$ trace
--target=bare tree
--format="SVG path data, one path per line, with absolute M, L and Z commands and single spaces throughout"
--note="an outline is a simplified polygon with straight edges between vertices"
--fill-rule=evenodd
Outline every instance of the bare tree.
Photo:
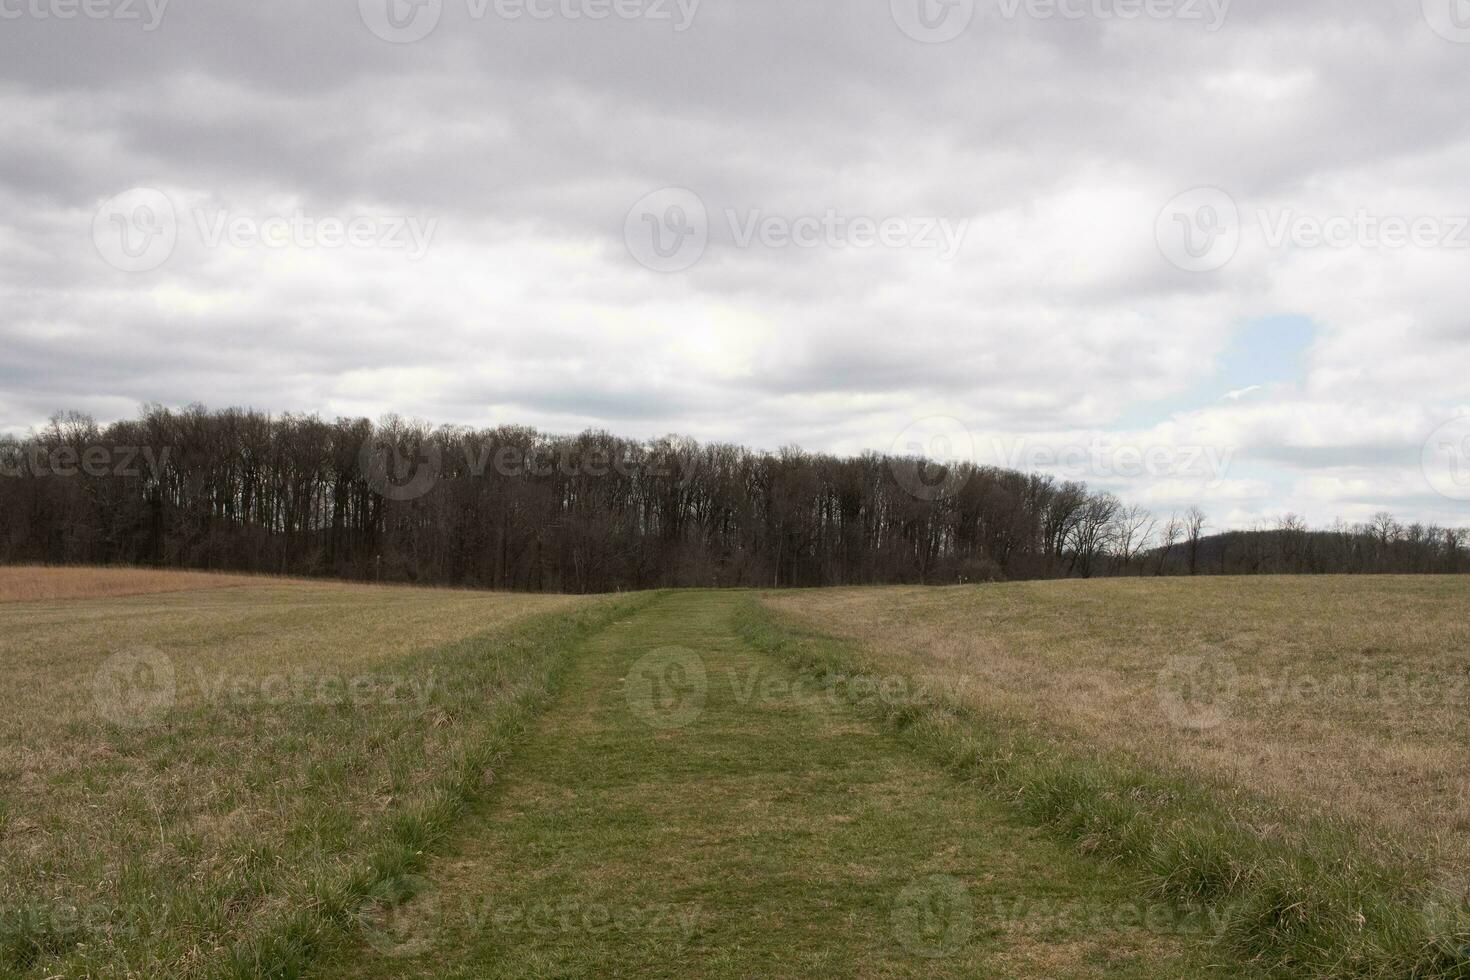
M 1122 570 L 1126 574 L 1140 554 L 1146 550 L 1157 523 L 1156 519 L 1149 510 L 1139 505 L 1133 505 L 1120 509 L 1114 520 L 1114 529 L 1111 535 Z
M 1169 519 L 1162 532 L 1158 552 L 1158 559 L 1155 571 L 1156 576 L 1163 575 L 1172 550 L 1178 542 L 1183 532 L 1183 524 L 1177 513 L 1171 513 Z
M 1205 548 L 1203 512 L 1171 516 L 1160 535 L 1151 514 L 1075 482 L 960 462 L 943 481 L 913 481 L 906 461 L 872 453 L 851 459 L 793 449 L 772 453 L 682 439 L 628 440 L 601 431 L 558 436 L 515 425 L 477 431 L 387 418 L 381 422 L 189 407 L 180 411 L 149 405 L 138 420 L 99 426 L 86 416 L 64 415 L 27 438 L 0 437 L 0 563 L 119 564 L 245 570 L 532 591 L 606 592 L 680 586 L 807 586 L 1029 579 L 1130 572 L 1156 553 L 1156 574 L 1184 571 L 1176 546 L 1189 541 L 1188 570 L 1201 575 L 1208 550 L 1210 570 L 1252 572 L 1281 555 L 1281 570 L 1443 572 L 1470 571 L 1465 533 L 1378 515 L 1368 524 L 1312 532 L 1296 517 L 1270 529 L 1225 533 Z
M 1105 551 L 1109 545 L 1117 514 L 1121 509 L 1121 502 L 1109 492 L 1089 497 L 1077 513 L 1077 518 L 1071 527 L 1069 540 L 1073 551 L 1073 563 L 1082 577 L 1087 578 L 1093 574 L 1097 557 Z
M 1196 506 L 1192 506 L 1186 513 L 1184 521 L 1189 560 L 1189 575 L 1197 575 L 1200 545 L 1203 535 L 1203 530 L 1207 523 L 1206 515 Z

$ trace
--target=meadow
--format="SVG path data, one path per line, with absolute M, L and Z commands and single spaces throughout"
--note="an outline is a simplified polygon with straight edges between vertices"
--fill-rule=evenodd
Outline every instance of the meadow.
M 527 703 L 544 692 L 551 656 L 601 617 L 601 601 L 112 570 L 26 569 L 0 575 L 0 698 L 6 706 L 0 728 L 0 967 L 33 975 L 181 976 L 236 969 L 247 975 L 272 942 L 302 943 L 301 912 L 372 886 L 374 864 L 408 857 L 489 765 L 502 728 L 523 721 Z
M 533 596 L 147 570 L 0 568 L 0 975 L 33 978 L 784 976 L 1470 978 L 1470 704 L 1470 582 L 1441 577 L 1104 580 L 941 588 L 654 592 L 600 597 Z
M 1032 732 L 1072 747 L 1095 747 L 1125 754 L 1137 763 L 1219 780 L 1291 802 L 1307 813 L 1361 820 L 1413 843 L 1437 861 L 1470 871 L 1470 579 L 1447 577 L 1265 577 L 1083 581 L 1000 585 L 982 589 L 828 590 L 773 596 L 769 606 L 871 650 L 888 666 L 915 676 L 1014 730 Z
M 974 589 L 857 589 L 765 594 L 746 624 L 750 639 L 824 679 L 870 676 L 918 697 L 868 698 L 879 715 L 931 756 L 1000 795 L 1063 838 L 1138 875 L 1145 889 L 1205 902 L 1226 917 L 1221 949 L 1285 977 L 1470 977 L 1470 581 L 1450 577 L 1263 578 L 1011 584 Z

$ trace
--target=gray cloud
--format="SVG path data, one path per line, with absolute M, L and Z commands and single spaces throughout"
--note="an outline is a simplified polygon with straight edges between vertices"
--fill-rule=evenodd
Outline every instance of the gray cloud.
M 887 4 L 703 0 L 687 32 L 659 20 L 472 19 L 468 0 L 445 0 L 439 27 L 418 44 L 390 44 L 372 35 L 354 2 L 173 0 L 154 31 L 127 20 L 0 20 L 0 109 L 12 125 L 0 166 L 0 430 L 21 431 L 63 407 L 115 418 L 150 400 L 376 415 L 387 410 L 463 424 L 602 425 L 634 435 L 678 431 L 771 447 L 789 442 L 844 451 L 885 448 L 913 419 L 946 414 L 988 433 L 1057 441 L 1090 431 L 1178 444 L 1209 439 L 1266 469 L 1236 486 L 1197 491 L 1239 521 L 1292 509 L 1324 521 L 1376 494 L 1383 505 L 1438 516 L 1464 506 L 1427 497 L 1414 459 L 1432 426 L 1470 408 L 1462 251 L 1267 248 L 1251 228 L 1257 209 L 1452 215 L 1469 211 L 1464 159 L 1470 121 L 1457 104 L 1470 81 L 1470 47 L 1437 36 L 1417 1 L 1235 0 L 1220 31 L 1183 21 L 1007 18 L 1000 0 L 982 0 L 971 28 L 948 44 L 924 45 L 900 31 Z M 261 222 L 298 211 L 316 217 L 407 216 L 437 223 L 422 259 L 375 248 L 215 247 L 200 239 L 198 212 Z M 875 220 L 937 216 L 970 225 L 953 259 L 910 248 L 739 246 L 723 215 L 727 209 L 793 222 L 830 212 Z M 1319 331 L 1302 377 L 1235 404 L 1209 386 L 1217 356 L 1243 322 L 1286 313 L 1310 317 Z M 1207 184 L 1230 191 L 1246 227 L 1237 257 L 1215 273 L 1188 273 L 1168 264 L 1155 241 L 1155 218 L 1174 194 Z M 691 269 L 663 275 L 639 266 L 622 238 L 628 211 L 643 195 L 671 185 L 696 191 L 712 218 L 709 246 Z M 109 267 L 91 237 L 98 204 L 133 186 L 160 189 L 178 211 L 179 244 L 159 269 L 128 274 Z M 1175 405 L 1143 434 L 1117 428 L 1136 407 Z M 1130 486 L 1158 500 L 1175 490 L 1143 480 Z

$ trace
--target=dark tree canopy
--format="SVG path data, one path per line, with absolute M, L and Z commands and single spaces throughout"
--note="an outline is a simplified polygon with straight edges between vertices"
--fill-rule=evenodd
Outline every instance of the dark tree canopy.
M 814 586 L 975 581 L 1117 574 L 1312 572 L 1459 572 L 1465 532 L 1399 524 L 1386 514 L 1367 525 L 1312 532 L 1291 519 L 1270 530 L 1204 536 L 1204 515 L 1194 512 L 1164 524 L 1104 493 L 1041 475 L 967 464 L 945 469 L 919 459 L 876 455 L 842 458 L 789 448 L 773 454 L 676 438 L 639 442 L 598 432 L 556 437 L 518 426 L 483 430 L 295 415 L 272 416 L 244 410 L 209 411 L 197 406 L 179 412 L 152 406 L 137 419 L 100 427 L 84 415 L 64 414 L 29 439 L 0 441 L 0 562 L 134 564 L 540 591 L 599 592 L 678 586 Z

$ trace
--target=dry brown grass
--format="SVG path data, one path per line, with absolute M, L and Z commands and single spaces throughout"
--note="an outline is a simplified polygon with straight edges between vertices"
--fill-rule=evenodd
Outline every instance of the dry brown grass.
M 407 685 L 453 681 L 435 673 L 436 651 L 465 637 L 507 630 L 534 614 L 577 608 L 595 600 L 168 573 L 55 569 L 37 570 L 32 601 L 15 601 L 20 570 L 11 569 L 2 585 L 12 601 L 0 606 L 0 834 L 0 910 L 78 908 L 85 910 L 148 907 L 150 895 L 168 895 L 171 911 L 153 901 L 165 917 L 194 903 L 221 919 L 189 926 L 207 946 L 210 928 L 248 931 L 249 923 L 279 911 L 295 864 L 301 876 L 326 875 L 333 841 L 352 841 L 462 748 L 465 731 Z M 110 687 L 97 685 L 121 654 L 168 665 L 174 689 L 162 711 L 116 724 Z M 361 699 L 348 698 L 346 685 L 362 677 L 373 684 Z M 169 967 L 140 968 L 145 976 L 174 975 Z M 488 703 L 505 692 L 487 689 L 481 695 Z M 156 677 L 139 678 L 145 697 Z
M 220 588 L 260 583 L 261 578 L 218 573 L 122 568 L 25 566 L 0 566 L 0 603 L 85 598 L 99 598 Z
M 1082 747 L 1098 744 L 1156 766 L 1195 772 L 1260 791 L 1310 810 L 1365 819 L 1442 855 L 1459 869 L 1470 867 L 1470 578 L 1360 577 L 1053 582 L 951 589 L 850 589 L 770 595 L 767 603 L 833 634 L 855 639 L 873 652 L 876 664 L 919 675 L 1006 722 Z

